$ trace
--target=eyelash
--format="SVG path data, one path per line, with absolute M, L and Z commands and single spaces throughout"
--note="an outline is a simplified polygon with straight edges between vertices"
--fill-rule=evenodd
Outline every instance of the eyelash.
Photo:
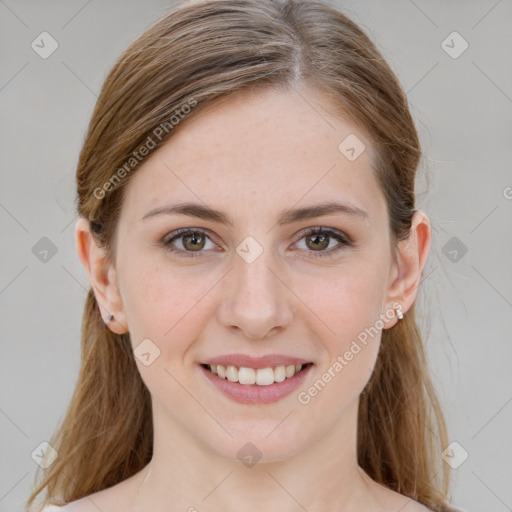
M 342 234 L 342 233 L 329 228 L 316 227 L 318 228 L 312 228 L 302 233 L 301 237 L 299 241 L 306 237 L 313 235 L 326 235 L 341 243 L 337 246 L 329 250 L 319 251 L 310 250 L 309 252 L 315 253 L 315 257 L 327 257 L 337 253 L 345 247 L 350 247 L 354 244 L 350 239 Z M 172 246 L 172 242 L 189 234 L 201 234 L 211 240 L 205 231 L 198 229 L 184 228 L 171 233 L 171 237 L 163 240 L 162 243 L 164 245 L 165 249 L 173 253 L 189 253 L 191 254 L 184 257 L 202 257 L 202 251 L 188 251 L 181 249 L 177 249 Z

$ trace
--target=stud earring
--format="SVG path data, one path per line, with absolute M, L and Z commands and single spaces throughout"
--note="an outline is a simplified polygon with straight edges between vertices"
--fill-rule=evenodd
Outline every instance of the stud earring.
M 399 305 L 394 306 L 396 317 L 397 315 L 398 320 L 402 320 L 403 318 L 403 314 L 401 305 L 397 304 Z
M 114 315 L 113 317 L 113 314 L 109 314 L 108 318 L 107 316 L 107 320 L 106 324 L 110 323 L 113 319 Z

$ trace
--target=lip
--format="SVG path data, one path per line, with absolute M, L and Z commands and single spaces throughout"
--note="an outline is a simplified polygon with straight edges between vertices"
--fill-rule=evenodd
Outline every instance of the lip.
M 215 374 L 208 369 L 199 364 L 200 370 L 203 374 L 215 388 L 228 398 L 239 403 L 246 404 L 267 404 L 277 402 L 293 392 L 302 384 L 314 365 L 310 363 L 292 377 L 288 378 L 281 382 L 276 382 L 267 386 L 263 386 L 255 384 L 251 385 L 242 384 L 224 379 Z
M 272 354 L 256 357 L 243 354 L 228 354 L 226 355 L 218 356 L 201 362 L 201 364 L 221 365 L 226 366 L 247 367 L 257 369 L 280 366 L 292 365 L 296 365 L 300 364 L 305 365 L 311 361 L 291 356 L 276 354 Z

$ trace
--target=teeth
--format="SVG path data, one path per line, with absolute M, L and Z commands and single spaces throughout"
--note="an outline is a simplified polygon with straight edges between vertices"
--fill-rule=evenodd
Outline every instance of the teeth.
M 274 369 L 274 381 L 276 382 L 280 382 L 284 381 L 286 377 L 286 373 L 285 366 L 279 366 Z
M 295 365 L 287 365 L 285 369 L 285 374 L 287 378 L 288 378 L 292 377 L 295 373 Z
M 248 385 L 255 384 L 264 386 L 273 384 L 275 382 L 282 382 L 287 378 L 291 378 L 302 369 L 302 365 L 292 365 L 262 368 L 263 369 L 255 369 L 247 367 L 241 367 L 217 365 L 209 365 L 210 370 L 215 374 L 232 382 L 237 382 Z
M 256 384 L 261 385 L 269 385 L 273 384 L 275 380 L 274 375 L 274 370 L 270 367 L 266 368 L 256 370 Z
M 256 382 L 256 370 L 252 368 L 242 367 L 238 370 L 239 383 L 242 384 L 248 384 L 246 385 L 255 384 Z

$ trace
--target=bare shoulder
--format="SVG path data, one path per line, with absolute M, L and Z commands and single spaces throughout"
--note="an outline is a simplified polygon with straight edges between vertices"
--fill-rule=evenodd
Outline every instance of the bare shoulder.
M 402 512 L 433 512 L 432 510 L 419 502 L 411 498 L 391 490 L 388 488 L 382 498 L 381 504 L 382 503 L 384 510 L 394 511 L 399 510 Z
M 88 498 L 89 497 L 85 497 L 69 503 L 65 505 L 61 506 L 52 505 L 48 505 L 41 510 L 41 512 L 92 512 L 93 509 L 96 508 L 96 512 L 98 510 Z
M 401 510 L 400 508 L 401 512 L 432 512 L 432 510 L 428 508 L 424 505 L 410 498 L 407 498 L 408 501 L 404 504 L 402 509 Z
M 410 499 L 410 501 L 406 504 L 402 510 L 402 512 L 433 512 L 433 510 L 422 504 L 412 499 Z
M 131 510 L 131 501 L 137 480 L 134 475 L 126 480 L 106 489 L 92 493 L 84 497 L 71 502 L 61 507 L 50 505 L 44 508 L 41 512 L 96 512 L 100 511 L 105 512 L 125 512 Z
M 103 502 L 103 499 L 98 499 L 99 493 L 95 493 L 90 495 L 74 501 L 60 507 L 54 506 L 50 506 L 43 508 L 42 512 L 98 512 L 98 510 L 102 510 L 104 512 L 114 512 L 114 510 L 110 508 L 103 508 L 104 504 L 102 503 L 103 507 L 99 508 L 99 502 Z M 101 494 L 100 498 L 103 498 Z
M 82 500 L 78 500 L 78 501 L 59 506 L 55 505 L 47 505 L 40 511 L 43 512 L 80 512 L 86 509 L 84 509 L 79 506 L 77 507 L 78 502 Z

